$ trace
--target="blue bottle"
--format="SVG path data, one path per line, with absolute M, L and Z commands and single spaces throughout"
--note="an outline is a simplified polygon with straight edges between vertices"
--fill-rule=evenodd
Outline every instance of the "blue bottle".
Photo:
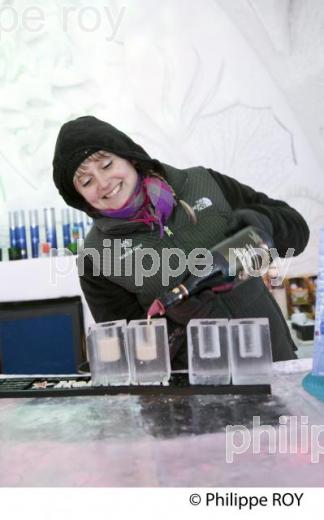
M 71 242 L 71 228 L 70 217 L 70 213 L 68 208 L 64 208 L 61 213 L 62 221 L 63 244 L 64 247 L 67 247 Z
M 319 269 L 317 281 L 316 294 L 315 325 L 314 344 L 313 363 L 312 372 L 306 375 L 303 381 L 303 385 L 304 389 L 319 400 L 324 401 L 324 229 L 321 229 L 320 234 L 319 261 Z
M 81 239 L 85 237 L 85 228 L 83 219 L 83 215 L 81 211 L 79 211 L 79 220 L 78 224 L 79 226 Z
M 51 243 L 51 248 L 53 248 L 57 249 L 57 241 L 56 228 L 55 211 L 54 207 L 49 209 L 45 208 L 44 210 L 45 230 L 46 236 L 46 240 L 50 245 Z
M 39 223 L 38 210 L 30 210 L 29 213 L 30 230 L 31 244 L 32 254 L 32 258 L 38 258 L 39 254 L 39 244 L 40 240 L 39 227 Z
M 319 271 L 317 280 L 316 295 L 315 324 L 314 345 L 313 368 L 312 373 L 315 375 L 319 375 L 324 376 L 324 229 L 321 229 L 320 234 L 319 261 Z
M 25 215 L 24 210 L 19 210 L 14 212 L 14 220 L 16 231 L 16 239 L 17 243 L 16 245 L 20 250 L 22 260 L 28 258 L 27 249 L 26 229 L 25 222 Z
M 9 232 L 10 248 L 16 248 L 17 246 L 17 232 L 15 223 L 14 212 L 9 212 Z
M 82 216 L 82 212 L 78 210 L 75 209 L 74 208 L 72 213 L 73 215 L 73 226 L 74 234 L 76 233 L 76 229 L 78 229 L 78 238 L 84 238 L 84 225 Z

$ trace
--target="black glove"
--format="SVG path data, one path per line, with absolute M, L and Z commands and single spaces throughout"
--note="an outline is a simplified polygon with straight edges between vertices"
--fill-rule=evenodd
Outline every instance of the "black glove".
M 214 316 L 213 311 L 215 300 L 217 300 L 217 295 L 210 290 L 206 289 L 200 293 L 191 297 L 177 305 L 167 310 L 166 317 L 170 319 L 178 325 L 186 326 L 191 319 L 202 319 Z
M 254 210 L 250 209 L 239 209 L 233 211 L 229 218 L 228 222 L 228 226 L 225 232 L 226 236 L 230 236 L 242 229 L 248 226 L 253 226 L 258 229 L 265 232 L 271 239 L 273 236 L 273 226 L 269 218 L 265 215 Z

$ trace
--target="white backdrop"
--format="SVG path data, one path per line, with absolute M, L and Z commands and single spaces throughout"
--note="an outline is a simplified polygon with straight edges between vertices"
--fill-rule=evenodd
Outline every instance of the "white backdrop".
M 324 221 L 323 169 L 324 165 L 324 2 L 320 0 L 166 0 L 98 0 L 92 3 L 80 0 L 42 2 L 21 0 L 0 1 L 0 195 L 1 245 L 8 246 L 7 214 L 10 209 L 50 206 L 63 207 L 51 179 L 51 164 L 56 136 L 63 121 L 82 115 L 93 114 L 114 124 L 140 143 L 154 157 L 178 167 L 201 165 L 214 168 L 274 197 L 283 199 L 301 211 L 311 228 L 311 241 L 305 253 L 293 261 L 290 273 L 309 273 L 317 270 L 317 244 L 319 229 Z

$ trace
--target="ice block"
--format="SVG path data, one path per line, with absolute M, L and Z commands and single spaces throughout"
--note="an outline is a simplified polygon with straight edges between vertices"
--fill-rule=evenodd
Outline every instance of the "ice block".
M 249 319 L 233 319 L 229 321 L 230 355 L 230 364 L 233 384 L 241 385 L 252 384 L 270 384 L 272 373 L 272 355 L 271 342 L 268 318 L 251 318 Z
M 224 319 L 193 319 L 188 323 L 187 328 L 188 361 L 189 379 L 190 384 L 224 385 L 230 383 L 229 357 L 228 350 L 228 320 Z
M 92 326 L 88 338 L 88 349 L 91 377 L 94 385 L 102 386 L 100 385 L 128 385 L 130 381 L 129 359 L 128 358 L 126 320 L 120 320 L 112 322 L 106 322 Z
M 131 379 L 131 384 L 168 384 L 171 372 L 170 357 L 166 321 L 163 317 L 162 319 L 146 320 L 133 320 L 128 323 L 128 344 L 130 365 Z

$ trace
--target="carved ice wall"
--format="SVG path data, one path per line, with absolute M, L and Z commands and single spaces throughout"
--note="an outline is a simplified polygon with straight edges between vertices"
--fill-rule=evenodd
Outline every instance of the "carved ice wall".
M 0 197 L 1 245 L 7 245 L 7 213 L 9 209 L 42 207 L 47 205 L 63 207 L 51 180 L 51 164 L 57 131 L 64 121 L 85 114 L 93 114 L 118 126 L 143 145 L 151 155 L 176 166 L 205 165 L 232 176 L 272 197 L 285 200 L 303 213 L 311 228 L 311 239 L 307 250 L 293 261 L 290 272 L 316 272 L 318 232 L 324 221 L 323 169 L 324 165 L 324 3 L 320 0 L 170 0 L 125 0 L 88 2 L 80 0 L 48 3 L 24 0 L 5 2 L 0 0 L 0 21 L 10 26 L 9 9 L 2 18 L 7 5 L 18 13 L 19 22 L 13 31 L 0 30 Z M 38 5 L 44 14 L 43 30 L 32 32 L 22 25 L 24 9 Z M 67 15 L 63 8 L 75 8 Z

